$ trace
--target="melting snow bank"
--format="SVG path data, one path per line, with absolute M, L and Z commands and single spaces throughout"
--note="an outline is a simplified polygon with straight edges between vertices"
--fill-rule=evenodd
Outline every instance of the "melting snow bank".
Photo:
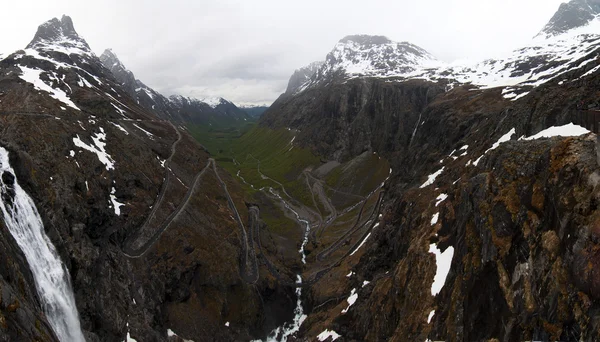
M 432 319 L 435 314 L 435 310 L 433 310 L 429 313 L 427 323 L 430 324 Z
M 78 134 L 73 140 L 75 146 L 82 148 L 88 151 L 96 154 L 100 162 L 104 164 L 107 171 L 114 169 L 114 161 L 111 156 L 107 153 L 105 149 L 106 145 L 106 135 L 103 128 L 101 126 L 100 129 L 101 133 L 96 133 L 96 135 L 91 137 L 95 146 L 89 145 L 85 143 L 80 139 Z
M 317 336 L 317 337 L 319 341 L 324 341 L 328 339 L 330 336 L 332 339 L 332 341 L 334 341 L 338 338 L 342 336 L 332 330 L 326 330 Z
M 544 130 L 530 137 L 522 137 L 518 140 L 533 140 L 543 138 L 547 138 L 559 136 L 566 137 L 574 136 L 578 136 L 590 133 L 590 131 L 580 126 L 576 125 L 570 122 L 569 124 L 561 126 L 554 126 Z
M 11 234 L 23 252 L 32 273 L 37 291 L 44 311 L 49 322 L 60 341 L 67 342 L 84 342 L 69 276 L 49 238 L 46 236 L 41 218 L 32 200 L 17 182 L 14 171 L 9 164 L 9 152 L 0 146 L 0 191 L 1 195 L 0 208 L 2 212 L 4 221 Z
M 503 143 L 509 141 L 514 134 L 516 134 L 515 128 L 512 128 L 509 132 L 504 135 L 495 143 L 494 143 L 492 147 L 485 151 L 483 155 L 478 158 L 474 163 L 473 161 L 473 165 L 477 166 L 480 161 L 483 157 L 486 154 L 490 151 L 491 151 L 497 148 Z
M 137 342 L 137 340 L 131 337 L 130 334 L 129 323 L 126 324 L 127 328 L 127 332 L 126 339 L 122 342 Z
M 437 224 L 439 217 L 439 212 L 435 214 L 432 217 L 431 222 L 430 222 L 432 226 L 436 224 Z
M 120 212 L 120 207 L 126 205 L 123 203 L 118 202 L 116 196 L 115 197 L 116 190 L 113 186 L 110 195 L 110 197 L 111 203 L 115 213 L 115 215 L 120 216 L 121 210 Z
M 153 139 L 154 137 L 154 135 L 148 131 L 144 129 L 138 125 L 137 124 L 133 124 L 133 126 L 134 126 L 143 132 L 149 137 Z
M 19 77 L 25 81 L 33 85 L 36 90 L 44 91 L 50 94 L 51 97 L 63 103 L 68 106 L 73 108 L 77 110 L 80 110 L 70 99 L 64 91 L 59 88 L 56 89 L 45 83 L 40 77 L 43 70 L 35 69 L 28 68 L 23 66 L 19 66 L 22 73 Z M 54 78 L 56 82 L 59 80 L 56 74 L 52 73 L 53 74 L 48 74 L 50 78 Z
M 347 308 L 342 310 L 341 313 L 343 314 L 347 313 L 351 306 L 354 305 L 354 304 L 358 298 L 358 294 L 356 290 L 356 288 L 353 288 L 349 297 L 347 298 L 348 306 Z
M 192 340 L 187 340 L 180 337 L 176 334 L 170 329 L 168 329 L 167 332 L 167 336 L 170 337 L 178 337 L 182 339 L 183 341 L 184 342 L 195 342 Z
M 444 171 L 445 167 L 442 167 L 441 169 L 432 174 L 428 176 L 428 180 L 420 186 L 420 188 L 424 188 L 428 186 L 433 184 L 438 176 Z
M 286 342 L 288 338 L 292 336 L 299 331 L 302 324 L 308 316 L 304 314 L 301 299 L 301 287 L 296 287 L 297 302 L 296 307 L 294 311 L 295 316 L 292 322 L 286 323 L 280 327 L 276 328 L 267 338 L 265 342 Z M 300 275 L 297 275 L 297 284 L 302 284 L 302 279 Z M 260 342 L 258 339 L 252 342 Z
M 436 260 L 436 272 L 432 286 L 431 291 L 432 295 L 435 296 L 440 292 L 444 285 L 448 274 L 450 270 L 454 251 L 453 247 L 448 247 L 443 253 L 437 248 L 436 244 L 431 244 L 430 247 L 429 252 L 435 254 Z

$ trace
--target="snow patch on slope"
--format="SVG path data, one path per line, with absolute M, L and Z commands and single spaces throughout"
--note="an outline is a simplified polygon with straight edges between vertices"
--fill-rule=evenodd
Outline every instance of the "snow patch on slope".
M 477 166 L 480 161 L 483 157 L 486 154 L 490 151 L 491 151 L 497 148 L 503 143 L 509 141 L 514 134 L 516 134 L 515 128 L 512 128 L 509 132 L 504 135 L 495 143 L 494 143 L 492 147 L 485 151 L 483 155 L 478 158 L 474 163 L 473 161 L 473 165 Z
M 347 313 L 351 306 L 355 304 L 355 303 L 358 298 L 358 294 L 356 288 L 353 288 L 350 295 L 347 299 L 348 306 L 347 307 L 347 308 L 342 310 L 341 313 L 343 314 Z
M 436 244 L 431 244 L 430 246 L 429 253 L 434 253 L 436 260 L 436 272 L 433 283 L 431 288 L 431 292 L 434 297 L 440 292 L 444 285 L 449 272 L 451 267 L 451 264 L 454 252 L 454 248 L 450 246 L 443 253 L 438 249 Z
M 96 154 L 100 162 L 105 165 L 107 171 L 114 169 L 114 161 L 111 156 L 107 153 L 105 149 L 106 145 L 106 135 L 104 132 L 104 128 L 100 127 L 101 132 L 95 134 L 92 138 L 94 145 L 89 145 L 85 143 L 80 139 L 78 134 L 73 140 L 75 146 L 79 147 L 88 151 Z
M 201 101 L 207 104 L 212 108 L 216 108 L 218 106 L 222 103 L 223 99 L 219 97 L 208 97 L 201 99 Z
M 58 88 L 54 88 L 46 83 L 41 79 L 41 74 L 45 71 L 38 69 L 34 69 L 23 66 L 19 66 L 22 73 L 19 77 L 25 81 L 33 85 L 36 90 L 44 91 L 50 94 L 51 97 L 63 103 L 68 106 L 77 110 L 80 110 L 70 99 L 68 95 L 62 90 Z M 51 77 L 58 80 L 58 77 L 54 74 L 47 73 Z
M 590 133 L 586 128 L 570 123 L 562 126 L 553 126 L 542 131 L 532 136 L 519 139 L 528 140 L 533 140 L 543 138 L 547 138 L 559 136 L 565 137 L 578 136 Z
M 420 188 L 424 188 L 428 186 L 433 184 L 438 176 L 444 171 L 445 167 L 442 167 L 441 169 L 432 174 L 428 176 L 428 180 L 420 186 Z
M 317 336 L 317 339 L 320 341 L 325 341 L 329 338 L 331 337 L 332 339 L 332 341 L 334 341 L 340 337 L 342 336 L 332 330 L 326 330 Z

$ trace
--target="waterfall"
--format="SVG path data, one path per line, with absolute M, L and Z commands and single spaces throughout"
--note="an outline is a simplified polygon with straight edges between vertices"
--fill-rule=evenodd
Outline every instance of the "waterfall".
M 288 338 L 294 336 L 299 331 L 302 324 L 307 317 L 303 310 L 302 301 L 302 289 L 299 285 L 295 291 L 297 298 L 296 307 L 294 310 L 294 318 L 292 322 L 288 322 L 272 331 L 268 336 L 265 342 L 287 342 Z M 269 192 L 280 200 L 284 204 L 285 208 L 291 211 L 296 217 L 297 221 L 305 226 L 303 241 L 300 250 L 298 251 L 301 255 L 303 264 L 306 264 L 306 257 L 305 248 L 308 242 L 310 231 L 310 224 L 308 220 L 302 218 L 299 213 L 294 210 L 284 199 L 271 188 L 269 188 Z M 302 278 L 299 273 L 297 276 L 296 284 L 301 285 L 302 283 Z
M 45 233 L 42 221 L 33 201 L 17 182 L 14 171 L 9 164 L 9 155 L 7 150 L 0 146 L 0 208 L 2 212 L 5 224 L 21 249 L 32 272 L 36 288 L 46 316 L 56 335 L 61 342 L 85 342 L 81 328 L 68 272 L 63 265 L 55 248 Z

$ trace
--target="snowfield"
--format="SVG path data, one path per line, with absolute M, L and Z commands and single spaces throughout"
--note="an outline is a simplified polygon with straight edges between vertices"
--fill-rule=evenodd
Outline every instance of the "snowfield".
M 565 137 L 578 136 L 590 133 L 590 131 L 580 126 L 576 125 L 570 122 L 569 124 L 561 126 L 553 126 L 542 131 L 530 137 L 522 137 L 518 140 L 533 140 L 543 138 L 549 138 L 559 136 Z
M 380 41 L 379 44 L 358 43 L 345 38 L 336 44 L 327 57 L 327 62 L 317 71 L 315 75 L 298 89 L 298 93 L 327 80 L 333 75 L 343 74 L 346 79 L 361 77 L 387 78 L 389 82 L 402 82 L 408 79 L 419 79 L 435 82 L 445 80 L 449 82 L 449 90 L 458 84 L 470 84 L 482 89 L 503 87 L 502 95 L 507 99 L 515 101 L 529 94 L 530 90 L 571 71 L 583 68 L 596 60 L 595 52 L 600 46 L 600 17 L 597 17 L 586 25 L 557 35 L 538 35 L 522 48 L 512 51 L 499 58 L 480 61 L 459 61 L 448 63 L 438 60 L 423 49 L 406 42 L 401 43 Z M 600 70 L 600 65 L 581 76 L 590 75 Z

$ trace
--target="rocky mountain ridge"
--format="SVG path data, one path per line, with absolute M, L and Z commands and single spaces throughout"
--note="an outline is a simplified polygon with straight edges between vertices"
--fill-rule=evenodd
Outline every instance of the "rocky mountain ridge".
M 248 120 L 249 116 L 231 102 L 221 98 L 196 99 L 177 95 L 166 97 L 149 87 L 139 80 L 135 78 L 134 74 L 124 66 L 117 56 L 111 49 L 106 49 L 100 57 L 100 59 L 105 67 L 110 70 L 117 80 L 140 105 L 148 110 L 153 112 L 160 117 L 178 123 L 183 123 L 203 125 L 216 125 L 227 124 L 236 125 Z
M 324 62 L 320 61 L 316 61 L 306 66 L 296 70 L 291 76 L 285 93 L 290 95 L 296 93 L 306 82 L 310 80 L 315 73 L 320 69 Z
M 240 158 L 225 160 L 233 165 L 252 164 L 254 179 L 226 174 L 188 132 L 150 110 L 159 94 L 125 85 L 115 74 L 129 75 L 123 65 L 106 62 L 124 72 L 110 72 L 98 57 L 88 53 L 67 17 L 42 26 L 31 47 L 0 60 L 0 145 L 8 150 L 16 178 L 36 203 L 48 234 L 71 275 L 82 327 L 88 341 L 178 341 L 182 339 L 229 341 L 263 338 L 270 332 L 298 340 L 374 341 L 439 340 L 597 340 L 600 336 L 597 314 L 600 283 L 594 270 L 597 263 L 600 179 L 594 136 L 571 122 L 595 113 L 600 85 L 597 36 L 577 28 L 516 53 L 512 57 L 465 69 L 419 69 L 428 55 L 411 45 L 396 44 L 383 37 L 349 36 L 300 90 L 282 95 L 263 116 L 252 140 L 277 136 L 279 157 L 297 154 L 315 161 L 311 168 L 296 167 L 298 160 L 277 159 L 276 164 L 290 164 L 293 170 L 281 178 L 298 178 L 308 188 L 292 189 L 263 174 L 272 141 L 261 141 L 259 154 L 243 149 Z M 0 260 L 0 339 L 57 341 L 42 312 L 26 261 L 0 221 L 0 245 L 7 253 Z M 280 199 L 290 217 L 267 224 L 260 212 L 275 209 L 272 202 L 250 203 L 244 193 L 255 181 L 271 184 L 255 193 Z M 344 177 L 352 184 L 375 173 L 375 163 L 384 171 L 376 184 L 362 195 L 334 186 Z M 176 103 L 182 114 L 228 105 L 221 100 L 207 102 L 175 96 L 164 103 Z M 299 190 L 316 209 L 300 211 L 289 194 Z M 327 181 L 317 178 L 342 162 L 349 162 Z M 361 160 L 367 163 L 364 173 L 346 171 Z M 382 53 L 368 54 L 389 47 L 394 60 L 382 60 Z M 344 209 L 341 193 L 360 202 Z M 313 226 L 303 216 L 317 217 Z M 140 93 L 154 100 L 144 104 Z
M 546 37 L 558 35 L 579 27 L 582 27 L 597 19 L 597 17 L 600 13 L 600 1 L 596 0 L 578 0 L 564 3 L 561 4 L 558 10 L 555 14 L 537 36 L 546 36 Z
M 185 128 L 163 119 L 141 105 L 89 49 L 84 39 L 77 35 L 69 17 L 44 23 L 27 48 L 8 55 L 0 64 L 0 145 L 8 151 L 15 178 L 35 203 L 49 237 L 70 275 L 82 329 L 88 342 L 136 339 L 142 341 L 179 341 L 181 336 L 191 336 L 197 340 L 247 340 L 263 336 L 286 320 L 294 307 L 293 290 L 284 288 L 267 278 L 250 285 L 241 278 L 241 254 L 244 247 L 239 223 L 247 218 L 247 209 L 243 201 L 243 193 L 234 179 L 211 161 L 209 154 L 194 140 Z M 1 220 L 0 244 L 5 252 L 0 263 L 0 284 L 2 288 L 0 341 L 57 341 L 42 310 L 30 271 L 21 251 Z M 285 312 L 277 317 L 267 317 L 260 308 Z M 137 255 L 128 254 L 135 242 L 143 245 L 143 249 L 132 249 Z M 232 217 L 232 207 L 239 208 L 238 221 Z M 236 325 L 233 329 L 224 329 L 226 321 Z M 207 305 L 214 309 L 209 312 L 200 308 Z
M 294 95 L 283 94 L 261 118 L 261 127 L 298 131 L 294 143 L 310 149 L 328 162 L 353 160 L 358 155 L 374 153 L 390 161 L 393 172 L 385 187 L 384 208 L 371 235 L 363 240 L 365 251 L 360 251 L 328 281 L 311 286 L 307 299 L 309 311 L 297 337 L 327 341 L 414 341 L 424 340 L 479 341 L 558 340 L 567 341 L 599 339 L 600 327 L 597 322 L 597 280 L 593 273 L 598 245 L 595 232 L 600 212 L 595 204 L 600 195 L 597 179 L 599 172 L 596 137 L 580 125 L 582 115 L 597 115 L 600 78 L 599 43 L 595 19 L 557 35 L 536 38 L 530 46 L 513 52 L 509 57 L 467 66 L 416 67 L 414 71 L 395 75 L 359 76 L 360 72 L 347 73 L 342 67 L 334 78 L 320 71 Z M 372 62 L 362 63 L 368 71 Z M 375 42 L 388 42 L 376 37 Z
M 383 78 L 390 82 L 402 82 L 406 80 L 418 79 L 447 84 L 450 88 L 458 84 L 469 84 L 482 88 L 505 87 L 504 96 L 513 100 L 527 95 L 530 90 L 574 69 L 582 68 L 595 60 L 592 54 L 600 43 L 598 32 L 600 21 L 597 17 L 600 4 L 595 1 L 577 0 L 563 5 L 541 33 L 523 48 L 514 51 L 501 58 L 471 63 L 445 63 L 438 60 L 423 49 L 409 43 L 394 43 L 385 37 L 360 35 L 347 37 L 341 40 L 327 56 L 326 63 L 315 72 L 311 78 L 301 85 L 294 87 L 297 92 L 337 79 L 344 80 L 360 77 L 372 77 Z M 574 16 L 573 11 L 586 18 L 564 25 L 560 23 Z

